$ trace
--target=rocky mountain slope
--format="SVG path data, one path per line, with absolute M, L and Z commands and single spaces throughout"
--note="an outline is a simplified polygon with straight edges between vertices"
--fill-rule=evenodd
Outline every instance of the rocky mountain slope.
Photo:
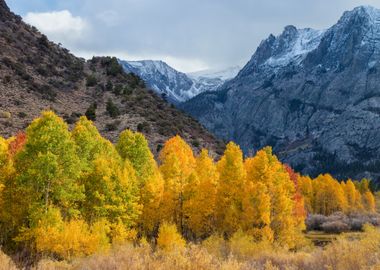
M 240 69 L 239 67 L 235 67 L 219 71 L 205 71 L 187 74 L 178 71 L 162 61 L 145 60 L 139 61 L 126 61 L 120 60 L 119 62 L 127 73 L 132 73 L 137 75 L 143 79 L 149 87 L 157 93 L 163 96 L 172 103 L 177 104 L 186 101 L 195 96 L 206 91 L 214 91 L 225 82 L 235 77 Z
M 380 11 L 372 7 L 358 7 L 351 11 L 345 12 L 336 24 L 325 31 L 306 29 L 298 29 L 293 26 L 287 26 L 281 35 L 275 37 L 271 35 L 262 42 L 249 62 L 239 73 L 237 77 L 223 85 L 218 92 L 204 93 L 183 104 L 183 109 L 201 121 L 209 129 L 226 140 L 234 140 L 242 146 L 247 155 L 266 145 L 272 145 L 283 161 L 289 163 L 300 171 L 314 175 L 323 172 L 329 172 L 340 178 L 349 177 L 360 178 L 366 176 L 379 181 L 380 172 Z
M 218 141 L 197 122 L 169 104 L 160 97 L 151 91 L 146 89 L 142 80 L 134 75 L 125 73 L 116 58 L 105 57 L 93 59 L 89 61 L 75 57 L 67 50 L 51 42 L 35 28 L 23 23 L 21 17 L 17 16 L 10 12 L 4 0 L 0 0 L 0 132 L 0 136 L 8 137 L 25 128 L 32 119 L 38 116 L 42 110 L 50 109 L 56 112 L 70 123 L 74 123 L 80 115 L 85 114 L 94 119 L 96 125 L 102 134 L 111 140 L 115 141 L 119 133 L 126 128 L 142 131 L 150 141 L 152 150 L 156 153 L 164 142 L 170 137 L 180 133 L 196 150 L 202 147 L 211 147 L 215 153 L 221 151 L 223 144 Z

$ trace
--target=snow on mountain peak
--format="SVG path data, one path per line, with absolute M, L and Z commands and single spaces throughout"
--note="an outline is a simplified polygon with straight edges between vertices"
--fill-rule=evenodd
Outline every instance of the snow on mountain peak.
M 372 19 L 376 19 L 380 17 L 380 10 L 372 6 L 365 5 L 367 6 L 361 6 L 357 7 L 351 11 L 348 11 L 348 13 L 355 14 L 362 14 L 368 16 Z
M 238 73 L 241 69 L 241 67 L 239 66 L 233 66 L 222 70 L 212 69 L 203 70 L 195 72 L 189 73 L 187 75 L 192 78 L 198 79 L 202 77 L 205 78 L 218 78 L 222 80 L 228 80 L 234 78 Z
M 273 67 L 285 66 L 293 61 L 299 63 L 301 62 L 306 54 L 313 50 L 318 46 L 325 31 L 323 30 L 316 30 L 309 28 L 302 29 L 298 29 L 293 26 L 287 26 L 282 34 L 276 37 L 272 49 L 274 53 L 265 63 L 267 65 Z
M 240 69 L 239 67 L 233 67 L 222 71 L 210 70 L 187 74 L 178 71 L 162 61 L 149 60 L 135 61 L 124 61 L 120 60 L 120 62 L 126 72 L 134 73 L 143 79 L 151 89 L 157 92 L 157 93 L 165 95 L 170 102 L 175 103 L 183 102 L 205 91 L 214 91 L 227 80 L 234 78 Z

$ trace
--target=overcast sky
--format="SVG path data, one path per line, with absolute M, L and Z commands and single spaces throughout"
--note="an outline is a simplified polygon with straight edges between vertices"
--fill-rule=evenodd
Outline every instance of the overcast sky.
M 127 60 L 137 60 L 146 59 L 163 60 L 179 70 L 186 72 L 211 68 L 218 69 L 238 65 L 243 66 L 250 58 L 262 39 L 266 38 L 271 33 L 278 35 L 286 25 L 292 24 L 299 28 L 307 27 L 324 29 L 335 23 L 345 10 L 349 10 L 360 5 L 370 5 L 380 8 L 380 0 L 259 0 L 94 0 L 5 0 L 12 10 L 23 17 L 25 21 L 35 26 L 51 39 L 69 49 L 75 54 L 89 59 L 94 55 L 112 55 Z

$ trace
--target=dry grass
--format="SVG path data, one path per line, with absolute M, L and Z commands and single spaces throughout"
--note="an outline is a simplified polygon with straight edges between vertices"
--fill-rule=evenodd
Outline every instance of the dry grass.
M 0 250 L 0 270 L 17 270 L 17 268 L 11 259 L 6 255 L 2 252 Z
M 45 260 L 41 261 L 35 269 L 40 270 L 51 270 L 56 269 L 69 270 L 120 270 L 129 269 L 133 270 L 148 269 L 176 269 L 180 270 L 195 269 L 246 270 L 250 269 L 265 270 L 299 270 L 303 269 L 318 270 L 332 269 L 337 270 L 351 270 L 380 269 L 380 259 L 377 255 L 380 251 L 380 232 L 376 229 L 368 228 L 360 239 L 349 239 L 349 237 L 343 236 L 324 248 L 316 248 L 295 252 L 291 252 L 262 246 L 258 248 L 251 248 L 253 253 L 249 254 L 249 249 L 245 249 L 243 257 L 234 245 L 235 251 L 221 252 L 210 243 L 203 245 L 189 245 L 185 250 L 165 252 L 160 250 L 154 251 L 147 243 L 136 247 L 131 244 L 116 247 L 107 254 L 100 254 L 74 261 L 70 263 Z M 225 250 L 229 243 L 222 243 L 217 238 L 212 241 L 221 245 L 221 250 Z M 242 243 L 243 247 L 247 248 L 247 243 Z

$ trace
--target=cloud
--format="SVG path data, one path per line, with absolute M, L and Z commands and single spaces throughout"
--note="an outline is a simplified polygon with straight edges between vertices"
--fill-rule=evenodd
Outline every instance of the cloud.
M 88 29 L 88 25 L 85 20 L 80 17 L 74 17 L 69 10 L 63 10 L 62 11 L 42 12 L 43 13 L 28 12 L 24 18 L 24 21 L 34 26 L 39 29 L 42 33 L 46 34 L 50 39 L 58 43 L 72 44 L 81 39 L 83 39 L 85 34 Z
M 51 39 L 61 43 L 75 54 L 84 57 L 95 55 L 113 55 L 127 60 L 146 59 L 162 59 L 181 71 L 194 71 L 208 67 L 214 69 L 245 64 L 252 56 L 260 42 L 272 33 L 278 35 L 286 25 L 292 24 L 299 28 L 310 27 L 318 29 L 324 29 L 336 23 L 345 10 L 350 10 L 357 5 L 373 5 L 380 8 L 379 0 L 322 0 L 316 1 L 294 0 L 281 1 L 277 0 L 190 0 L 186 1 L 172 0 L 54 0 L 6 0 L 15 11 L 26 15 L 25 20 L 38 28 Z M 46 12 L 50 10 L 62 10 L 53 12 Z
M 129 54 L 124 51 L 97 51 L 99 52 L 93 51 L 87 51 L 77 50 L 73 52 L 78 56 L 86 59 L 90 59 L 94 56 L 114 56 L 120 59 L 125 60 L 135 61 L 142 60 L 161 60 L 165 62 L 172 67 L 182 72 L 191 72 L 210 69 L 210 65 L 199 59 L 191 58 L 181 58 L 175 57 L 168 55 L 155 55 L 147 54 L 135 55 Z

